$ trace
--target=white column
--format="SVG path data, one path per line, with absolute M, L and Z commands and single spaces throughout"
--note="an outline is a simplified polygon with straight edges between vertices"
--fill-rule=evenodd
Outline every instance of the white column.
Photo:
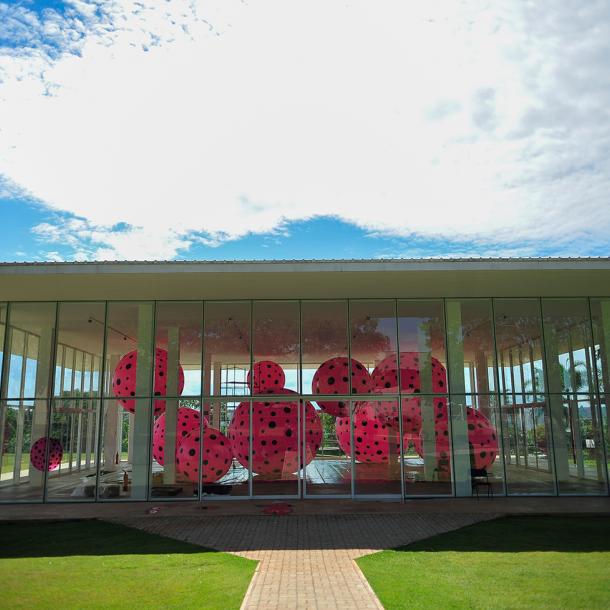
M 119 415 L 119 411 L 124 408 L 115 400 L 107 400 L 104 415 L 103 455 L 102 463 L 105 471 L 116 471 L 119 467 L 115 460 L 118 449 L 117 438 L 117 422 Z M 114 355 L 109 358 L 108 367 L 108 371 L 114 371 L 120 359 L 118 355 Z
M 431 396 L 423 396 L 420 400 L 422 420 L 421 432 L 425 479 L 429 481 L 433 480 L 435 471 L 437 467 L 435 431 L 435 425 L 434 402 Z M 422 394 L 428 394 L 432 392 L 432 379 L 430 350 L 428 330 L 420 325 L 418 328 L 418 353 L 420 376 L 420 390 Z
M 553 445 L 555 460 L 556 475 L 558 481 L 569 481 L 569 460 L 564 418 L 564 409 L 562 393 L 562 381 L 563 373 L 559 361 L 555 332 L 550 324 L 545 329 L 545 347 L 548 382 L 550 421 L 553 438 Z
M 36 375 L 35 386 L 37 394 L 43 394 L 48 395 L 49 387 L 52 348 L 53 342 L 53 329 L 49 328 L 45 328 L 41 333 L 38 344 Z M 32 444 L 41 437 L 47 436 L 47 421 L 49 400 L 45 398 L 36 398 L 34 405 L 31 435 Z M 42 486 L 44 481 L 44 471 L 40 471 L 34 468 L 30 461 L 29 474 L 30 485 Z
M 451 404 L 452 450 L 453 456 L 455 488 L 457 496 L 471 496 L 472 490 L 470 471 L 470 452 L 468 439 L 467 414 L 465 401 L 464 362 L 464 352 L 461 304 L 458 300 L 448 300 L 446 304 L 448 364 L 452 399 Z
M 136 400 L 135 416 L 133 422 L 133 446 L 131 492 L 131 499 L 145 499 L 147 493 L 150 465 L 150 459 L 149 455 L 151 432 L 151 401 L 147 399 Z M 153 394 L 154 390 L 151 386 L 151 367 L 154 363 L 152 340 L 152 327 L 153 313 L 151 304 L 147 303 L 138 304 L 138 355 L 136 375 L 136 396 L 140 395 Z
M 165 458 L 163 478 L 164 484 L 174 484 L 176 472 L 175 467 L 176 435 L 178 399 L 166 399 L 165 424 L 165 445 L 164 454 Z M 177 396 L 178 392 L 178 372 L 180 364 L 180 339 L 178 327 L 170 327 L 168 331 L 167 387 L 167 396 Z

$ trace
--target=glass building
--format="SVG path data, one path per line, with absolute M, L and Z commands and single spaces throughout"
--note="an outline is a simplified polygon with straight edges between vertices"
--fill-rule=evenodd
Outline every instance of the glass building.
M 81 502 L 168 499 L 180 500 L 266 498 L 364 498 L 471 497 L 483 481 L 494 496 L 607 496 L 609 437 L 606 391 L 610 386 L 610 295 L 610 259 L 481 259 L 447 260 L 216 262 L 0 263 L 0 502 Z

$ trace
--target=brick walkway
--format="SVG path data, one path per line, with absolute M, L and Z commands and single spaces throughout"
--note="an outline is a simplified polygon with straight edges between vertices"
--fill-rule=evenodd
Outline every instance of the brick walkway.
M 242 609 L 273 610 L 381 609 L 381 605 L 354 561 L 357 557 L 386 548 L 396 547 L 484 520 L 495 518 L 494 514 L 407 513 L 403 514 L 341 515 L 233 516 L 178 517 L 164 516 L 111 519 L 116 522 L 152 533 L 181 540 L 257 560 L 259 564 L 242 605 Z

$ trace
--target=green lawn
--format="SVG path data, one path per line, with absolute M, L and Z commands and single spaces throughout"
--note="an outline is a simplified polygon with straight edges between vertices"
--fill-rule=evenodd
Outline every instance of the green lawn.
M 486 609 L 536 610 L 583 609 L 590 610 L 610 608 L 610 517 L 517 517 L 500 519 L 471 526 L 398 549 L 378 553 L 360 558 L 358 564 L 386 609 Z
M 0 523 L 0 607 L 13 609 L 62 608 L 114 608 L 137 609 L 175 608 L 238 609 L 254 572 L 256 562 L 231 555 L 207 550 L 197 546 L 152 535 L 125 527 L 98 521 L 75 521 L 50 523 Z

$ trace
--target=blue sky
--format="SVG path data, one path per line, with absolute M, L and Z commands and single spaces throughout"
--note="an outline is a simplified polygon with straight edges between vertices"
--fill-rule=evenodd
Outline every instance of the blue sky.
M 270 0 L 264 3 L 233 0 L 0 1 L 0 260 L 213 259 L 359 258 L 453 256 L 608 256 L 610 252 L 610 11 L 609 1 L 516 3 L 511 1 L 430 2 L 420 6 L 398 1 Z

